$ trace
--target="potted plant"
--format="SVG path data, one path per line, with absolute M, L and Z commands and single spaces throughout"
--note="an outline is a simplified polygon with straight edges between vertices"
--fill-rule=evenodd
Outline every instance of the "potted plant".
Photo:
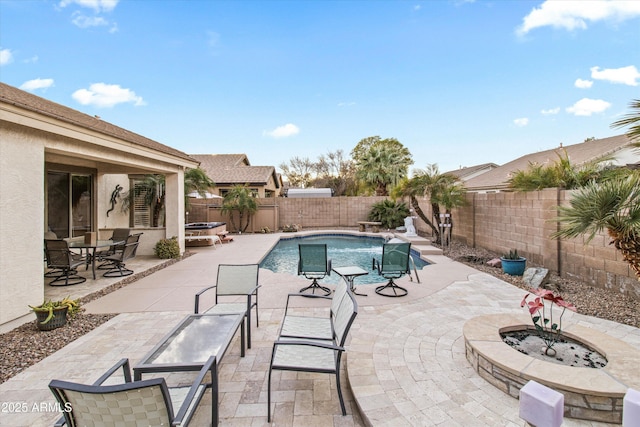
M 504 273 L 515 276 L 522 276 L 525 270 L 526 266 L 526 258 L 519 256 L 517 250 L 510 250 L 508 254 L 506 254 L 500 258 L 502 267 Z
M 37 306 L 29 306 L 35 314 L 37 318 L 37 329 L 46 331 L 55 329 L 66 324 L 67 316 L 75 316 L 80 310 L 80 305 L 79 300 L 73 300 L 67 297 L 62 300 L 55 301 L 49 300 Z

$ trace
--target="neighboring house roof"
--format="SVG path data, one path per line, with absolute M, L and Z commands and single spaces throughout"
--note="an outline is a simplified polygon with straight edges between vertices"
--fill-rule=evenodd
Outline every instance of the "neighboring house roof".
M 553 164 L 562 156 L 567 155 L 572 165 L 577 166 L 608 156 L 612 156 L 629 146 L 631 142 L 624 134 L 607 138 L 592 140 L 578 144 L 566 146 L 530 154 L 521 157 L 465 182 L 466 190 L 475 191 L 503 190 L 508 188 L 508 181 L 514 172 L 528 169 L 530 164 Z
M 459 169 L 446 172 L 445 173 L 456 177 L 462 181 L 466 181 L 470 179 L 499 167 L 499 165 L 492 163 L 485 163 L 479 165 L 467 167 L 462 167 Z
M 274 166 L 251 166 L 246 154 L 195 154 L 190 156 L 192 157 L 200 162 L 200 168 L 204 170 L 208 177 L 213 180 L 216 186 L 245 185 L 243 184 L 256 185 L 266 185 L 271 177 L 277 189 L 281 187 L 281 182 Z
M 114 125 L 97 117 L 89 115 L 45 99 L 14 87 L 0 82 L 0 101 L 5 103 L 68 123 L 88 129 L 123 140 L 127 142 L 193 162 L 195 160 L 185 153 L 140 135 Z

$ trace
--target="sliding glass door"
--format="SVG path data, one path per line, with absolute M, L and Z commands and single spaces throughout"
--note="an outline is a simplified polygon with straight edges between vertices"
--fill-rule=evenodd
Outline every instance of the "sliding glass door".
M 59 238 L 64 238 L 81 236 L 92 230 L 93 218 L 93 180 L 91 174 L 84 174 L 64 172 L 50 171 L 47 174 L 47 219 L 48 231 L 53 232 Z

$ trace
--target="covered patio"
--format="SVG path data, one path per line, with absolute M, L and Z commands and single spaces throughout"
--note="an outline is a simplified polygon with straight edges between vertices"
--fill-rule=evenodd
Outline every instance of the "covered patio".
M 156 242 L 162 238 L 177 236 L 184 252 L 184 169 L 198 167 L 198 162 L 185 153 L 116 126 L 100 119 L 52 102 L 0 82 L 0 158 L 2 173 L 0 184 L 0 269 L 2 276 L 0 287 L 0 326 L 13 321 L 28 313 L 28 305 L 39 305 L 45 297 L 43 238 L 82 240 L 86 232 L 96 232 L 99 239 L 108 239 L 115 228 L 131 228 L 143 233 L 138 250 L 138 255 L 151 255 Z M 136 187 L 150 174 L 162 177 L 158 200 L 149 206 Z M 84 286 L 96 285 L 92 277 Z M 130 189 L 132 197 L 124 199 Z M 121 209 L 125 201 L 129 209 Z
M 358 296 L 359 314 L 352 330 L 342 377 L 348 416 L 341 416 L 336 389 L 328 375 L 289 372 L 276 375 L 274 383 L 274 425 L 364 426 L 369 425 L 426 425 L 521 426 L 518 402 L 478 375 L 466 359 L 462 326 L 469 318 L 490 313 L 519 313 L 522 290 L 443 256 L 428 256 L 434 263 L 420 272 L 421 284 L 402 277 L 399 282 L 410 291 L 407 297 L 395 299 L 377 295 L 364 284 L 358 288 L 369 296 Z M 91 382 L 121 357 L 128 357 L 134 365 L 166 333 L 193 309 L 193 297 L 197 291 L 213 283 L 218 263 L 258 263 L 279 238 L 279 234 L 236 235 L 233 243 L 214 249 L 209 247 L 193 248 L 195 254 L 85 305 L 89 313 L 120 313 L 115 318 L 0 386 L 0 397 L 3 401 L 54 402 L 46 384 L 54 378 L 83 382 Z M 220 425 L 266 425 L 266 378 L 272 345 L 282 319 L 287 292 L 297 292 L 307 279 L 287 274 L 277 274 L 260 269 L 260 327 L 253 326 L 252 347 L 243 359 L 235 342 L 222 361 L 220 372 Z M 565 321 L 581 324 L 616 337 L 640 350 L 640 330 L 608 321 L 572 313 Z M 9 425 L 48 425 L 59 416 L 52 412 L 3 414 Z M 210 408 L 203 405 L 192 425 L 209 425 Z M 604 426 L 613 424 L 588 422 L 564 418 L 566 426 Z M 320 309 L 309 301 L 303 301 L 304 309 L 312 313 Z M 635 378 L 635 387 L 640 386 L 640 377 Z

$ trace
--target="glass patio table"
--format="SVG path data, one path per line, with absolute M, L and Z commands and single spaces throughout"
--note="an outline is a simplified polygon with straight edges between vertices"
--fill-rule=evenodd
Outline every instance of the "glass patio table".
M 87 249 L 87 270 L 88 268 L 89 261 L 91 261 L 93 277 L 94 281 L 96 278 L 96 270 L 95 266 L 96 262 L 96 249 L 101 248 L 115 246 L 124 244 L 124 241 L 102 240 L 98 240 L 95 244 L 87 243 L 83 241 L 73 241 L 68 244 L 70 249 Z M 90 249 L 92 251 L 89 253 Z
M 245 353 L 244 313 L 240 314 L 201 314 L 189 315 L 184 319 L 169 333 L 133 368 L 135 381 L 141 380 L 143 373 L 200 371 L 210 356 L 215 356 L 211 386 L 214 402 L 218 402 L 218 390 L 217 367 L 230 345 L 238 329 L 241 331 L 241 358 Z M 217 404 L 213 422 L 214 426 L 218 424 Z
M 367 271 L 357 266 L 347 266 L 345 267 L 335 267 L 331 269 L 339 275 L 345 278 L 350 287 L 353 294 L 362 296 L 366 296 L 368 295 L 356 292 L 354 284 L 354 278 L 361 276 L 369 274 Z

